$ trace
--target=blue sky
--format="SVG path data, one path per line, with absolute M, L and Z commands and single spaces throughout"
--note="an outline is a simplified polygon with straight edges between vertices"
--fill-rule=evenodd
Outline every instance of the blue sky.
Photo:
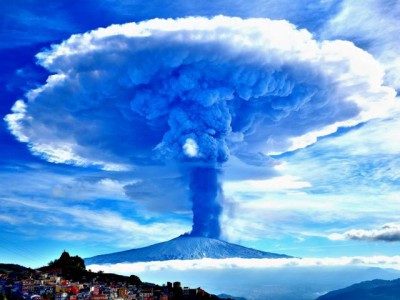
M 400 25 L 396 17 L 400 12 L 399 4 L 394 1 L 253 1 L 250 5 L 241 1 L 172 1 L 166 5 L 158 1 L 105 1 L 86 1 L 78 6 L 62 1 L 52 5 L 45 1 L 16 1 L 3 5 L 0 11 L 0 52 L 2 59 L 0 82 L 0 155 L 0 261 L 35 266 L 46 264 L 64 249 L 84 257 L 143 246 L 175 237 L 192 229 L 191 190 L 191 164 L 218 166 L 219 187 L 223 188 L 224 196 L 217 200 L 223 211 L 219 216 L 222 239 L 267 251 L 305 257 L 395 255 L 400 241 L 400 224 L 397 213 L 400 207 L 400 196 L 397 189 L 400 173 L 398 130 L 400 126 L 397 92 L 400 88 L 399 50 L 396 46 Z M 252 84 L 254 78 L 267 78 L 273 92 L 265 95 L 266 86 Z M 176 84 L 172 75 L 179 71 L 187 77 Z M 148 21 L 155 18 L 185 18 L 178 21 Z M 136 26 L 122 25 L 100 30 L 111 25 L 147 21 Z M 74 39 L 70 35 L 94 31 Z M 179 97 L 179 110 L 171 105 Z M 264 18 L 252 23 L 248 18 Z M 194 86 L 187 78 L 196 79 Z M 185 118 L 197 121 L 190 124 Z

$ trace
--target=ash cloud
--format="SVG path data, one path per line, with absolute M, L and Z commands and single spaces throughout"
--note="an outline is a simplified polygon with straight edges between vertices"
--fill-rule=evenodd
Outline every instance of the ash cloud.
M 166 20 L 157 19 L 139 23 L 116 25 L 77 35 L 37 55 L 38 63 L 53 73 L 44 85 L 27 93 L 25 98 L 16 102 L 11 113 L 5 117 L 10 130 L 21 142 L 27 143 L 32 152 L 51 162 L 98 166 L 104 169 L 120 171 L 152 167 L 154 178 L 172 165 L 179 170 L 182 186 L 177 188 L 188 188 L 194 215 L 193 234 L 214 237 L 220 235 L 219 219 L 222 209 L 222 192 L 219 175 L 229 166 L 236 165 L 271 169 L 274 164 L 267 154 L 284 152 L 304 147 L 315 142 L 318 137 L 333 133 L 341 126 L 352 126 L 382 115 L 394 103 L 395 91 L 382 85 L 383 71 L 378 63 L 367 53 L 347 41 L 316 41 L 308 31 L 297 29 L 289 22 L 264 19 L 244 19 L 219 16 L 211 19 L 197 18 Z M 126 194 L 141 195 L 132 184 Z
M 395 242 L 400 242 L 400 224 L 394 223 L 390 223 L 385 225 L 378 229 L 368 230 L 360 229 L 356 229 L 350 230 L 340 234 L 336 233 L 329 235 L 330 240 L 347 240 L 368 241 L 372 241 Z

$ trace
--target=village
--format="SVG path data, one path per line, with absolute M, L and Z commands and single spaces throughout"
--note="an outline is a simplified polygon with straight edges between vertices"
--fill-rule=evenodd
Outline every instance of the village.
M 35 270 L 16 265 L 0 265 L 0 300 L 40 300 L 44 299 L 67 300 L 108 300 L 112 299 L 117 300 L 131 300 L 135 299 L 146 300 L 203 299 L 219 299 L 218 297 L 210 294 L 200 288 L 196 288 L 182 287 L 180 282 L 168 282 L 162 286 L 155 284 L 142 282 L 137 276 L 124 276 L 113 274 L 107 274 L 101 271 L 96 273 L 85 270 L 83 260 L 77 256 L 71 257 L 68 253 L 64 251 L 60 258 L 52 262 L 47 266 Z

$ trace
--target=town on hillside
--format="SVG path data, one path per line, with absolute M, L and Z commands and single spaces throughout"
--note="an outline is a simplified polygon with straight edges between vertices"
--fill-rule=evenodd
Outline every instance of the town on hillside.
M 144 283 L 135 275 L 125 276 L 101 272 L 92 272 L 85 268 L 84 260 L 78 256 L 70 256 L 68 252 L 64 251 L 59 259 L 51 262 L 46 266 L 35 270 L 17 265 L 7 264 L 0 264 L 0 300 L 40 300 L 44 299 L 65 300 L 79 300 L 83 299 L 88 300 L 131 300 L 135 299 L 148 300 L 168 300 L 191 299 L 221 299 L 216 296 L 208 293 L 200 288 L 196 288 L 182 287 L 180 282 L 168 282 L 162 286 L 150 283 Z

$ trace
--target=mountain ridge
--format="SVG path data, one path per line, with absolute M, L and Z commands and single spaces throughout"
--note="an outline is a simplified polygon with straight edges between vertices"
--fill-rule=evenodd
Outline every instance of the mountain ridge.
M 332 291 L 316 299 L 317 300 L 396 300 L 400 299 L 400 278 L 393 280 L 387 280 L 377 279 L 369 281 L 364 281 L 350 286 L 342 289 Z

